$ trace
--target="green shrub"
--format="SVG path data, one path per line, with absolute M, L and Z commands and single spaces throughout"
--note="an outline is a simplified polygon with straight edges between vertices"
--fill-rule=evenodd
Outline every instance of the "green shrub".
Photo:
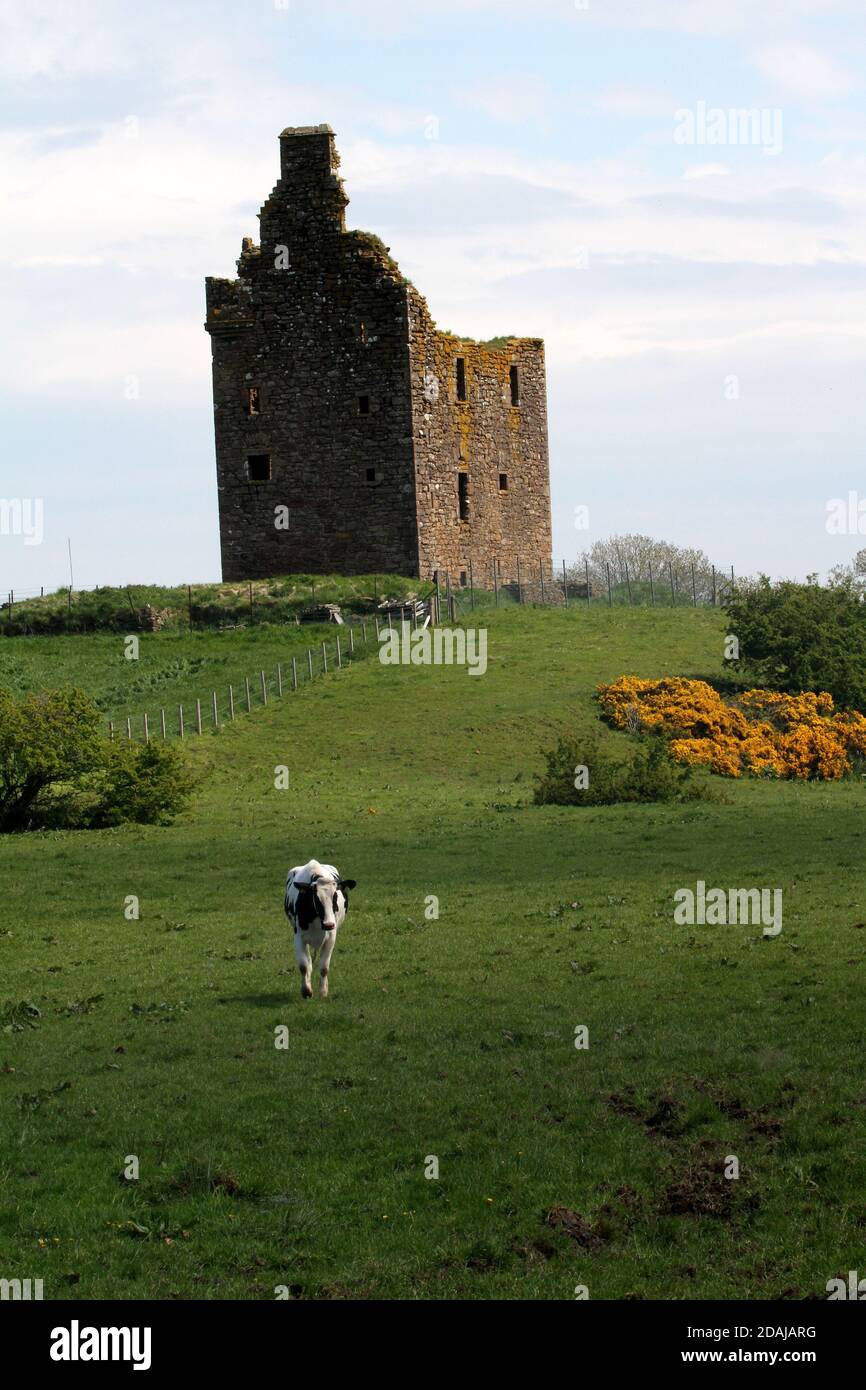
M 74 688 L 51 690 L 17 699 L 6 689 L 0 688 L 0 832 L 25 830 L 43 822 L 48 813 L 52 787 L 76 783 L 99 767 L 104 755 L 99 730 L 100 717 L 91 699 L 83 692 Z
M 596 738 L 580 740 L 565 736 L 545 755 L 546 771 L 536 779 L 534 803 L 585 806 L 608 805 L 626 802 L 670 802 L 709 798 L 709 792 L 696 780 L 692 770 L 677 763 L 671 755 L 668 744 L 663 738 L 655 737 L 639 742 L 625 760 L 616 757 L 606 743 Z
M 166 824 L 186 805 L 194 784 L 185 759 L 178 748 L 153 742 L 145 743 L 120 742 L 107 744 L 104 768 L 100 776 L 98 795 L 87 818 L 88 824 L 94 827 L 114 826 L 127 822 L 147 824 Z
M 784 581 L 774 584 L 764 575 L 756 582 L 737 590 L 725 608 L 730 620 L 730 631 L 739 639 L 739 660 L 730 664 L 748 671 L 760 687 L 793 693 L 804 691 L 829 691 L 838 707 L 866 710 L 866 607 L 855 585 L 848 579 L 823 587 L 813 580 L 806 583 Z
M 534 796 L 535 804 L 584 805 L 611 804 L 621 799 L 618 793 L 623 774 L 623 765 L 598 738 L 580 741 L 573 737 L 562 737 L 554 748 L 545 754 L 546 772 L 537 778 Z M 589 778 L 587 787 L 581 790 L 574 785 L 580 768 L 587 768 Z
M 165 824 L 187 802 L 193 784 L 180 750 L 168 746 L 108 741 L 100 732 L 101 717 L 94 703 L 83 691 L 73 688 L 44 691 L 17 699 L 7 690 L 0 687 L 0 834 L 46 827 L 85 828 L 117 825 L 128 821 Z

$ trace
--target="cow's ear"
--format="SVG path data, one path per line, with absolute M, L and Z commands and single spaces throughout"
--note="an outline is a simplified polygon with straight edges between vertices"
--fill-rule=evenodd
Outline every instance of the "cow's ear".
M 339 886 L 347 890 L 353 890 L 357 885 L 356 880 L 350 879 L 341 879 Z

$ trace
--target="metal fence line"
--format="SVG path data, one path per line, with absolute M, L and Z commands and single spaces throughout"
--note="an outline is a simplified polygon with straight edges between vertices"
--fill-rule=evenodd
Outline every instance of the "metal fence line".
M 259 700 L 254 703 L 253 690 L 257 683 L 248 676 L 243 678 L 245 711 L 252 714 L 254 707 L 266 708 L 272 698 L 282 698 L 286 690 L 297 691 L 320 676 L 345 669 L 368 656 L 372 650 L 377 650 L 380 628 L 378 614 L 376 620 L 377 643 L 371 644 L 366 620 L 348 625 L 349 642 L 347 648 L 336 633 L 333 642 L 334 659 L 329 660 L 328 641 L 306 649 L 307 678 L 302 681 L 297 653 L 291 657 L 291 685 L 284 685 L 282 663 L 278 663 L 272 676 L 260 669 L 258 675 Z M 216 689 L 193 700 L 195 716 L 193 726 L 197 735 L 220 730 L 226 724 L 221 710 L 227 711 L 228 721 L 236 720 L 234 685 L 229 683 L 224 706 Z M 115 740 L 118 722 L 124 727 L 126 740 L 131 741 L 136 737 L 133 726 L 143 729 L 143 742 L 156 738 L 155 728 L 151 729 L 149 713 L 137 715 L 106 718 L 109 739 Z M 171 730 L 165 707 L 158 709 L 159 736 L 164 742 L 176 736 L 182 740 L 190 733 L 190 725 L 184 714 L 184 704 L 178 704 L 177 730 Z M 419 605 L 397 603 L 392 607 L 402 620 L 417 626 Z M 422 605 L 426 619 L 435 623 L 434 606 L 432 602 Z M 388 631 L 392 631 L 390 608 L 387 613 Z M 209 721 L 204 718 L 203 707 L 210 710 Z M 360 632 L 359 640 L 355 640 L 355 626 Z

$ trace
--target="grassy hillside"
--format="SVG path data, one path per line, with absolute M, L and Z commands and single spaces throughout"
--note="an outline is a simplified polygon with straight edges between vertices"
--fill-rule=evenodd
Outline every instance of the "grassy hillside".
M 594 724 L 593 687 L 622 673 L 708 675 L 721 671 L 722 617 L 711 611 L 570 609 L 488 612 L 489 671 L 479 679 L 458 668 L 387 668 L 372 660 L 323 680 L 190 749 L 206 778 L 191 809 L 174 827 L 9 837 L 0 843 L 0 966 L 4 998 L 39 1008 L 8 1010 L 0 1040 L 0 1256 L 4 1272 L 44 1278 L 46 1297 L 271 1298 L 278 1284 L 300 1297 L 571 1299 L 579 1283 L 595 1298 L 796 1298 L 823 1294 L 827 1278 L 862 1264 L 865 1088 L 862 1070 L 866 954 L 863 787 L 723 782 L 724 803 L 577 810 L 529 805 L 540 754 L 562 730 Z M 359 881 L 332 963 L 330 1000 L 303 1002 L 280 899 L 286 868 L 317 854 Z M 784 932 L 766 941 L 757 927 L 675 927 L 672 894 L 701 878 L 709 885 L 783 888 Z M 291 789 L 274 790 L 274 766 L 290 765 Z M 121 1176 L 128 1154 L 141 1160 L 138 1181 Z M 719 1172 L 728 1154 L 739 1157 L 738 1181 Z M 124 900 L 139 896 L 141 920 L 125 920 Z M 589 1027 L 589 1050 L 574 1048 L 577 1026 Z M 273 1046 L 278 1025 L 288 1028 L 288 1050 Z M 439 1158 L 438 1180 L 423 1176 L 430 1155 Z M 431 894 L 439 899 L 439 920 L 424 918 Z
M 348 612 L 370 611 L 373 604 L 387 598 L 398 601 L 413 593 L 423 598 L 433 587 L 429 582 L 389 575 L 344 576 L 328 575 L 297 575 L 246 582 L 173 586 L 131 585 L 70 592 L 65 588 L 44 596 L 18 600 L 6 595 L 0 607 L 0 636 L 57 634 L 108 631 L 124 633 L 140 630 L 142 609 L 156 609 L 163 629 L 184 631 L 290 622 L 306 609 L 325 603 L 338 603 Z
M 326 640 L 331 661 L 338 632 L 344 651 L 349 647 L 345 626 L 306 622 L 299 626 L 292 624 L 256 626 L 227 631 L 166 631 L 138 634 L 138 659 L 125 658 L 125 638 L 121 633 L 27 637 L 0 641 L 0 683 L 19 694 L 47 685 L 74 684 L 88 690 L 106 717 L 118 723 L 129 715 L 134 721 L 135 736 L 141 737 L 142 713 L 148 712 L 151 729 L 157 729 L 159 709 L 165 706 L 171 730 L 177 725 L 177 704 L 184 704 L 188 717 L 197 697 L 202 700 L 209 727 L 211 691 L 216 690 L 222 718 L 227 718 L 229 684 L 233 685 L 236 704 L 240 710 L 244 677 L 250 677 L 254 702 L 260 704 L 260 671 L 264 668 L 270 694 L 275 693 L 277 663 L 283 666 L 284 679 L 289 682 L 292 656 L 298 663 L 299 679 L 307 678 L 307 648 L 315 650 L 314 671 L 321 670 L 321 641 Z M 368 633 L 370 650 L 374 647 L 375 629 L 371 618 Z

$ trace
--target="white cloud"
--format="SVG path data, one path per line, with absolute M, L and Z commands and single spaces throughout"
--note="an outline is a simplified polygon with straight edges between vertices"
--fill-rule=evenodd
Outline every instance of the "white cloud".
M 770 47 L 758 53 L 753 61 L 763 75 L 791 96 L 808 100 L 823 100 L 842 97 L 854 87 L 854 79 L 841 66 L 813 47 L 800 42 Z
M 684 181 L 701 180 L 709 178 L 726 176 L 730 174 L 729 166 L 719 163 L 710 163 L 706 164 L 688 166 L 683 173 L 682 177 Z

